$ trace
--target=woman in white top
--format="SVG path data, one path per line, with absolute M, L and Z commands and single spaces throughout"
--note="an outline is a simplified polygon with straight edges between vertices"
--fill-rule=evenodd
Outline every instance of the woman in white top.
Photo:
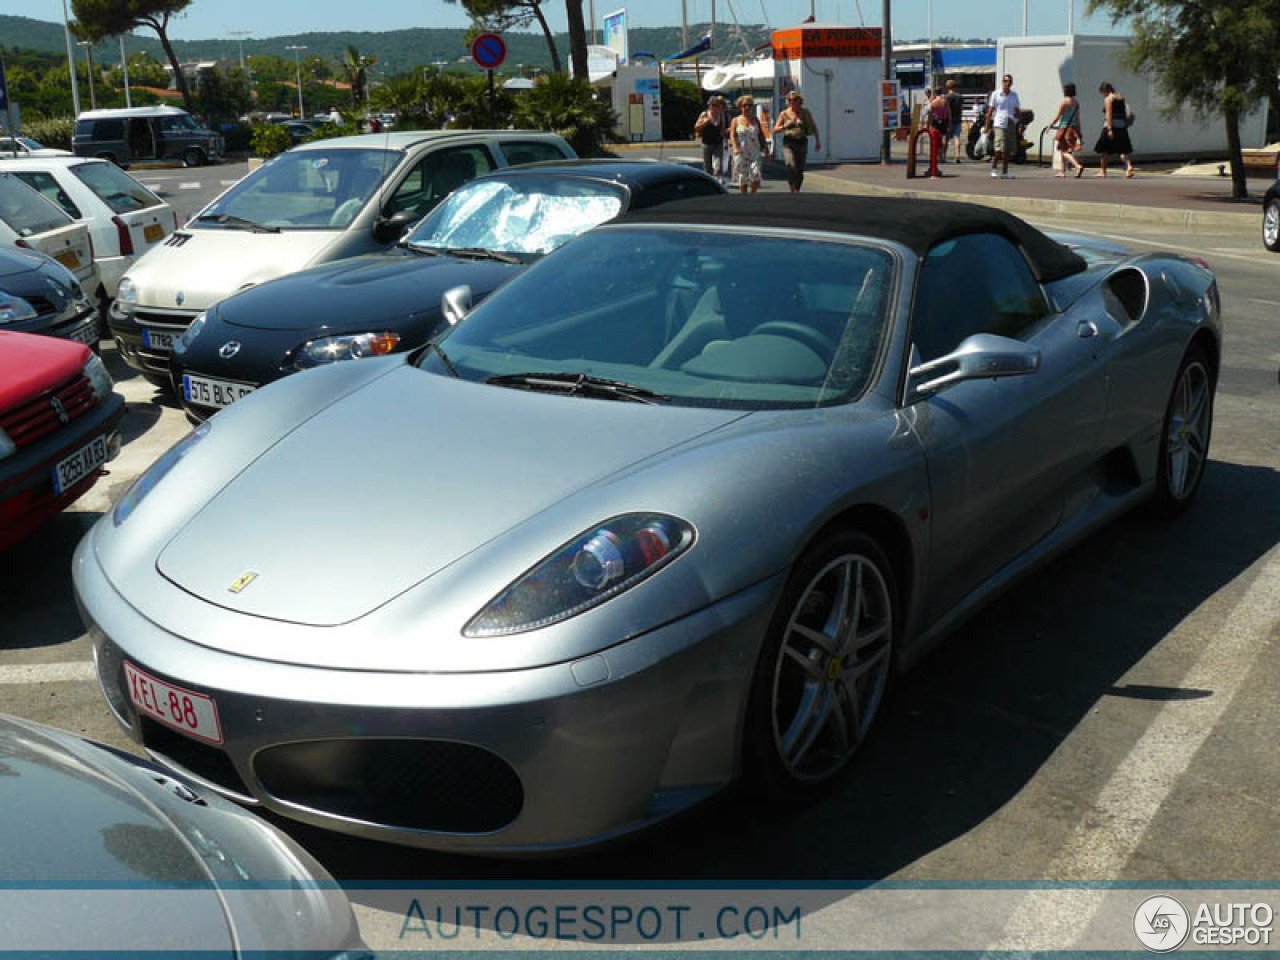
M 752 96 L 744 95 L 736 101 L 741 113 L 730 124 L 730 139 L 735 159 L 734 167 L 735 181 L 742 193 L 757 192 L 761 182 L 765 135 L 755 112 L 755 104 Z

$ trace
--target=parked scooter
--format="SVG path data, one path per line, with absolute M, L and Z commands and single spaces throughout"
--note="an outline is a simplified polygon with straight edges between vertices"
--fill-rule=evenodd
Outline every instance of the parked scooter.
M 976 119 L 969 129 L 966 147 L 966 155 L 973 160 L 988 159 L 992 153 L 989 146 L 990 138 L 983 137 L 989 105 L 984 104 L 980 108 Z M 1018 110 L 1017 141 L 1018 145 L 1016 151 L 1009 159 L 1013 162 L 1023 164 L 1027 162 L 1028 151 L 1032 144 L 1026 137 L 1025 131 L 1034 120 L 1035 115 L 1033 109 Z

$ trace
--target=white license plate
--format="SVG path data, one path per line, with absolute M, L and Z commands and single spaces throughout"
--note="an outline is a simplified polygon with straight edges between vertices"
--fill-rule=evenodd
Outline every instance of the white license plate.
M 71 334 L 70 339 L 86 345 L 93 346 L 100 340 L 97 321 L 94 321 L 74 330 Z
M 183 393 L 188 402 L 210 407 L 223 408 L 252 392 L 256 389 L 254 385 L 233 382 L 187 374 L 183 375 Z
M 171 351 L 173 343 L 179 334 L 173 333 L 143 329 L 143 343 L 147 348 L 160 350 Z
M 128 694 L 135 707 L 155 720 L 210 743 L 221 744 L 223 740 L 216 703 L 211 697 L 160 681 L 126 661 L 124 665 Z
M 53 469 L 53 482 L 56 495 L 62 495 L 107 461 L 107 441 L 105 435 L 94 439 L 67 457 L 56 463 Z

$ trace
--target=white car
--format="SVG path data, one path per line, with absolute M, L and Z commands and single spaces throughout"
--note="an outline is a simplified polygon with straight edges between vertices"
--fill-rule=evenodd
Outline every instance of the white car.
M 451 130 L 395 132 L 328 139 L 301 144 L 273 159 L 232 186 L 131 267 L 120 284 L 107 321 L 124 360 L 158 385 L 168 385 L 171 344 L 201 312 L 239 291 L 298 270 L 391 247 L 407 229 L 462 183 L 497 168 L 536 161 L 574 159 L 570 145 L 556 134 L 518 130 L 496 131 Z
M 38 251 L 54 258 L 71 272 L 84 291 L 96 290 L 99 284 L 88 227 L 75 221 L 62 209 L 10 173 L 0 171 L 0 243 Z
M 100 159 L 69 156 L 20 160 L 5 163 L 3 169 L 24 182 L 58 205 L 73 218 L 88 225 L 93 242 L 94 258 L 99 274 L 99 284 L 96 290 L 85 289 L 104 309 L 115 296 L 119 281 L 140 256 L 171 234 L 178 226 L 177 214 L 172 207 L 114 164 Z
M 0 159 L 38 157 L 68 157 L 72 155 L 70 151 L 46 147 L 37 141 L 28 137 L 21 136 L 15 137 L 5 135 L 0 137 Z

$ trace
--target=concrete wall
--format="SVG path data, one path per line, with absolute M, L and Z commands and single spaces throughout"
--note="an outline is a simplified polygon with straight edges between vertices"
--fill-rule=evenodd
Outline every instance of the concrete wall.
M 788 90 L 797 89 L 802 93 L 818 127 L 823 150 L 815 151 L 810 140 L 809 162 L 871 161 L 879 158 L 881 139 L 880 89 L 881 61 L 877 58 L 839 58 L 812 58 L 805 60 L 775 60 L 776 75 L 772 114 L 775 121 L 785 105 L 783 98 Z M 781 155 L 781 136 L 775 142 L 776 151 Z
M 1167 119 L 1159 112 L 1168 105 L 1155 81 L 1135 74 L 1121 66 L 1129 38 L 1081 35 L 1005 38 L 997 41 L 997 77 L 1011 73 L 1023 107 L 1035 110 L 1036 118 L 1027 134 L 1036 153 L 1040 131 L 1052 118 L 1062 97 L 1061 87 L 1064 82 L 1077 83 L 1086 153 L 1090 153 L 1102 127 L 1102 98 L 1097 92 L 1099 84 L 1107 80 L 1122 94 L 1137 117 L 1131 136 L 1138 161 L 1144 157 L 1225 154 L 1227 147 L 1225 125 L 1219 114 L 1201 120 L 1187 107 L 1173 119 Z M 1241 137 L 1244 147 L 1265 145 L 1265 107 L 1241 119 Z M 1044 135 L 1044 153 L 1052 153 L 1051 134 Z

